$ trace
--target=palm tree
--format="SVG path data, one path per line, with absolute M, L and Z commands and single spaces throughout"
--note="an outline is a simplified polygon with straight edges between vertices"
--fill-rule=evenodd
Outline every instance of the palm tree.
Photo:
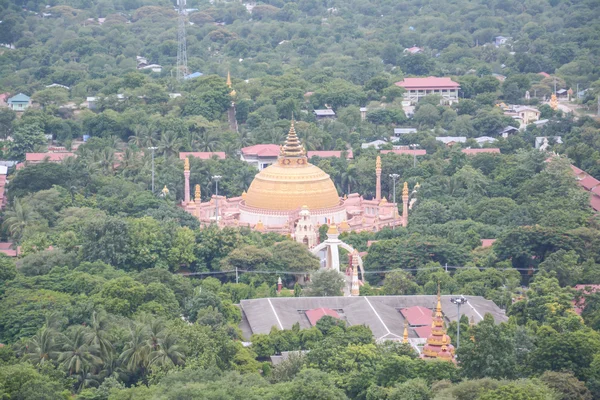
M 108 321 L 105 313 L 98 313 L 93 311 L 89 328 L 88 341 L 88 345 L 94 346 L 95 348 L 99 349 L 100 356 L 104 362 L 106 362 L 111 359 L 114 349 L 112 344 L 108 338 L 106 331 L 108 325 Z
M 149 351 L 151 352 L 157 350 L 159 346 L 160 341 L 164 334 L 164 321 L 160 318 L 156 318 L 151 320 L 150 320 L 147 329 L 149 336 L 146 342 Z
M 132 149 L 128 147 L 123 153 L 120 162 L 120 168 L 123 175 L 127 175 L 133 170 L 139 167 L 139 163 L 140 161 L 138 155 L 139 154 Z
M 64 336 L 63 346 L 63 350 L 60 354 L 58 360 L 67 370 L 70 375 L 78 375 L 86 371 L 91 371 L 102 363 L 101 358 L 96 355 L 98 351 L 97 347 L 89 344 L 89 334 L 83 326 L 76 326 L 68 335 Z
M 341 179 L 342 177 L 342 185 L 347 187 L 347 194 L 351 194 L 351 185 L 355 185 L 357 182 L 357 170 L 354 165 L 350 165 L 342 174 Z
M 55 341 L 56 333 L 53 329 L 44 326 L 30 339 L 27 341 L 25 358 L 31 361 L 35 365 L 42 365 L 58 357 L 57 346 Z
M 130 340 L 125 345 L 122 353 L 119 358 L 125 369 L 131 372 L 134 372 L 140 369 L 144 370 L 147 366 L 149 361 L 149 354 L 146 340 L 147 336 L 147 329 L 143 324 L 135 323 L 130 328 Z
M 128 140 L 129 144 L 131 144 L 139 148 L 145 147 L 146 138 L 149 132 L 148 127 L 143 125 L 135 125 L 133 129 L 134 135 L 130 136 Z
M 177 337 L 171 334 L 168 334 L 159 340 L 159 345 L 156 350 L 152 351 L 150 355 L 150 365 L 163 365 L 167 366 L 176 365 L 183 365 L 185 358 L 182 348 L 178 343 Z
M 169 157 L 177 153 L 180 149 L 182 145 L 181 140 L 177 135 L 177 133 L 173 131 L 165 131 L 162 135 L 157 147 L 159 152 L 163 154 L 167 157 Z
M 4 228 L 7 229 L 15 241 L 18 241 L 22 236 L 27 227 L 38 220 L 40 216 L 26 204 L 22 204 L 18 198 L 15 198 L 13 207 L 5 212 L 5 216 L 3 224 Z
M 205 130 L 201 132 L 200 131 L 193 143 L 193 147 L 194 147 L 201 151 L 216 151 L 219 144 L 219 139 L 215 132 L 211 130 Z
M 101 150 L 98 153 L 96 162 L 102 171 L 109 172 L 113 172 L 114 170 L 115 158 L 115 154 L 112 148 L 106 147 Z

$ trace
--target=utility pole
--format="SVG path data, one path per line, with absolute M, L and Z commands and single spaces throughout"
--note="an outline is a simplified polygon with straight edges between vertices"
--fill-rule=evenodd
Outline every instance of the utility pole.
M 176 73 L 176 77 L 178 81 L 183 81 L 188 74 L 187 59 L 187 48 L 185 27 L 187 10 L 186 12 L 186 4 L 187 0 L 177 0 L 178 10 L 178 30 L 177 37 L 178 43 L 177 62 Z
M 158 148 L 156 147 L 149 147 L 148 149 L 152 151 L 152 162 L 151 166 L 152 172 L 152 180 L 151 189 L 153 194 L 154 194 L 155 188 L 155 164 L 154 160 L 155 156 L 155 150 Z
M 455 298 L 451 298 L 451 302 L 457 305 L 458 314 L 457 315 L 457 346 L 456 348 L 458 349 L 460 345 L 460 307 L 467 302 L 467 299 L 463 296 L 462 296 Z
M 419 146 L 420 148 L 419 144 L 410 144 L 409 146 L 413 151 L 413 168 L 416 168 L 416 150 Z
M 238 268 L 236 265 L 236 284 L 240 283 L 239 282 L 238 272 Z
M 215 182 L 216 186 L 215 197 L 215 220 L 218 226 L 219 211 L 218 206 L 218 181 L 223 177 L 219 175 L 216 175 L 212 176 L 212 178 Z

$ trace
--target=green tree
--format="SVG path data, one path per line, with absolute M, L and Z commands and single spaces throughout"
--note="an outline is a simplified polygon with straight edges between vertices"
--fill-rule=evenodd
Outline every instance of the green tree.
M 386 275 L 382 289 L 383 293 L 387 295 L 412 295 L 417 293 L 419 289 L 419 285 L 414 282 L 414 278 L 409 273 L 402 271 L 392 271 Z
M 474 341 L 466 340 L 461 341 L 461 346 L 456 352 L 456 356 L 463 373 L 466 377 L 473 379 L 486 377 L 500 379 L 505 378 L 512 379 L 516 377 L 518 372 L 516 361 L 516 347 L 513 328 L 506 324 L 496 324 L 491 316 L 487 315 L 484 320 L 472 328 L 471 334 L 474 338 Z
M 346 283 L 346 279 L 344 275 L 339 272 L 332 269 L 321 269 L 311 275 L 311 281 L 306 291 L 309 296 L 338 296 L 342 295 L 342 291 Z
M 10 144 L 10 153 L 12 158 L 19 159 L 23 159 L 26 153 L 33 152 L 36 146 L 44 145 L 47 141 L 44 135 L 44 131 L 40 126 L 33 124 L 28 124 L 26 125 L 22 125 L 16 128 L 12 136 L 13 140 Z

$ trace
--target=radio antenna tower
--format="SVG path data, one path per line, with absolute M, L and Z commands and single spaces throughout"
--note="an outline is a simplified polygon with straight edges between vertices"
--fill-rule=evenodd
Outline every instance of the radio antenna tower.
M 178 47 L 177 60 L 176 77 L 178 81 L 183 81 L 185 76 L 189 75 L 187 64 L 187 46 L 186 42 L 185 21 L 187 12 L 186 11 L 186 0 L 177 0 L 178 10 Z

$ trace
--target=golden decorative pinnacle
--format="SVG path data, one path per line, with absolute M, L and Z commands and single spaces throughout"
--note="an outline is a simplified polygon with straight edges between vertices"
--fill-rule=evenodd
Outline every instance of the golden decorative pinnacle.
M 403 339 L 402 343 L 408 343 L 408 323 L 406 319 L 405 318 L 404 325 Z
M 290 128 L 285 143 L 281 149 L 281 156 L 286 157 L 306 157 L 306 152 L 304 147 L 297 136 L 294 124 L 295 122 L 292 116 Z
M 381 157 L 379 156 L 377 156 L 376 161 L 376 170 L 381 170 Z
M 437 302 L 436 309 L 436 314 L 435 312 L 436 317 L 442 317 L 441 300 L 441 292 L 440 287 L 440 283 L 438 280 Z
M 198 203 L 202 202 L 201 201 L 201 188 L 199 184 L 196 184 L 195 189 L 195 201 Z
M 407 182 L 404 182 L 404 184 L 402 194 L 403 196 L 407 196 L 409 195 L 409 191 Z
M 231 90 L 232 86 L 232 83 L 230 75 L 230 71 L 228 70 L 226 82 L 226 84 Z
M 189 158 L 186 157 L 184 161 L 184 171 L 189 171 L 190 169 L 190 167 Z

